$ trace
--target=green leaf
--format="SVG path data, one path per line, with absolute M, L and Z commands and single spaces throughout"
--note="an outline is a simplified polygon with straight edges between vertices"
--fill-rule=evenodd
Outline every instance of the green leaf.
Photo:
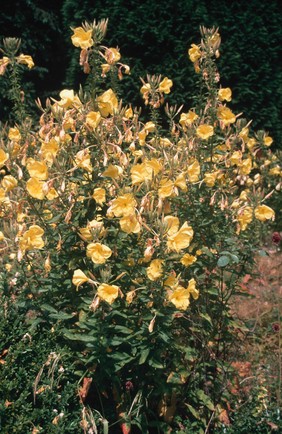
M 141 354 L 139 359 L 139 363 L 140 365 L 144 363 L 145 363 L 150 352 L 150 350 L 151 349 L 147 348 L 143 350 L 142 349 Z
M 214 405 L 210 398 L 201 390 L 198 390 L 197 393 L 197 395 L 199 399 L 209 410 L 214 411 Z
M 65 332 L 64 335 L 66 338 L 71 340 L 84 342 L 88 343 L 89 342 L 97 342 L 97 338 L 96 337 L 85 334 L 81 334 L 69 332 Z
M 58 311 L 53 307 L 47 304 L 42 304 L 41 307 L 42 310 L 46 310 L 46 311 L 54 313 L 58 313 Z
M 206 320 L 211 326 L 213 325 L 212 322 L 211 317 L 206 313 L 200 313 L 200 317 Z
M 191 413 L 196 419 L 200 419 L 200 416 L 196 409 L 189 404 L 185 403 L 185 404 Z
M 56 313 L 51 313 L 49 316 L 50 318 L 60 320 L 66 320 L 74 317 L 77 314 L 71 313 L 73 314 L 68 314 L 64 312 L 60 312 Z
M 230 257 L 226 256 L 222 256 L 218 259 L 217 264 L 220 267 L 224 267 L 229 264 L 230 260 Z

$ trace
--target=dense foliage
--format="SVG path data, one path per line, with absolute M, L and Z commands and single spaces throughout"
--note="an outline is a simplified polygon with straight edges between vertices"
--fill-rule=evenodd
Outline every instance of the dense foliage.
M 199 433 L 220 429 L 220 415 L 228 409 L 229 382 L 232 367 L 227 357 L 244 331 L 244 326 L 233 317 L 229 304 L 231 297 L 240 291 L 240 282 L 244 273 L 251 269 L 263 225 L 276 217 L 266 202 L 280 187 L 281 170 L 277 157 L 271 152 L 272 138 L 265 130 L 252 131 L 249 122 L 231 110 L 232 90 L 219 84 L 220 77 L 216 65 L 220 52 L 221 39 L 217 29 L 201 28 L 201 43 L 190 45 L 188 54 L 197 78 L 198 93 L 189 108 L 165 102 L 175 85 L 170 77 L 148 74 L 142 80 L 140 94 L 146 108 L 142 115 L 134 104 L 120 100 L 119 82 L 131 72 L 117 48 L 103 46 L 108 20 L 84 24 L 72 30 L 71 41 L 80 51 L 80 65 L 87 78 L 78 93 L 71 89 L 63 89 L 57 98 L 48 99 L 45 105 L 38 101 L 41 117 L 35 123 L 28 113 L 28 105 L 22 95 L 20 78 L 25 68 L 33 70 L 33 57 L 22 53 L 18 39 L 6 38 L 3 43 L 3 56 L 0 61 L 1 71 L 9 83 L 14 122 L 1 128 L 0 166 L 1 170 L 0 205 L 1 290 L 4 320 L 2 326 L 9 334 L 1 343 L 6 382 L 1 382 L 3 423 L 5 431 L 27 427 L 26 411 L 17 418 L 15 408 L 21 408 L 24 397 L 29 403 L 32 432 L 72 432 L 75 428 L 85 432 L 139 432 L 146 433 L 175 431 L 182 426 Z M 14 362 L 20 367 L 29 387 L 22 389 L 18 377 L 16 387 L 10 391 L 9 383 L 14 375 L 8 368 Z M 10 324 L 19 312 L 18 333 L 11 334 Z M 33 391 L 40 397 L 32 400 L 29 377 L 33 377 Z M 60 413 L 54 417 L 50 409 L 51 401 Z M 40 348 L 33 367 L 34 345 Z M 22 365 L 30 362 L 32 367 L 27 373 Z M 26 343 L 27 353 L 20 356 Z

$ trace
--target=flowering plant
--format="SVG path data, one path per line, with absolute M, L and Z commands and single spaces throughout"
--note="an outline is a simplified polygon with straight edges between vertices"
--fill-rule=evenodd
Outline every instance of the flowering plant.
M 45 108 L 37 101 L 42 114 L 36 127 L 31 129 L 21 113 L 17 124 L 1 131 L 0 167 L 1 173 L 0 202 L 1 222 L 0 243 L 4 271 L 2 275 L 13 293 L 36 312 L 36 321 L 58 332 L 75 353 L 78 378 L 91 378 L 100 398 L 94 404 L 110 423 L 121 421 L 123 432 L 129 433 L 133 423 L 144 433 L 154 422 L 164 429 L 173 423 L 174 414 L 188 413 L 199 423 L 206 424 L 224 398 L 224 379 L 228 371 L 226 355 L 241 326 L 230 314 L 229 300 L 237 290 L 242 274 L 251 263 L 262 223 L 275 218 L 274 211 L 264 203 L 278 189 L 281 170 L 275 156 L 269 148 L 272 139 L 265 131 L 251 133 L 250 123 L 233 113 L 227 105 L 233 96 L 230 88 L 220 88 L 215 59 L 219 55 L 220 37 L 216 29 L 201 29 L 201 44 L 190 47 L 189 56 L 199 76 L 201 92 L 194 106 L 187 110 L 164 103 L 174 84 L 169 77 L 151 76 L 142 81 L 141 95 L 151 110 L 151 118 L 144 120 L 137 109 L 123 103 L 118 94 L 118 80 L 131 71 L 121 61 L 120 49 L 102 45 L 108 21 L 102 20 L 73 29 L 72 43 L 81 50 L 80 63 L 88 77 L 85 87 L 77 93 L 71 89 L 62 89 L 58 99 L 47 100 Z M 159 111 L 164 108 L 168 127 L 160 122 Z M 31 67 L 30 58 L 18 56 L 17 61 Z M 91 423 L 83 418 L 81 427 L 86 431 Z M 80 395 L 81 402 L 86 405 L 87 394 Z M 1 65 L 12 66 L 3 56 Z

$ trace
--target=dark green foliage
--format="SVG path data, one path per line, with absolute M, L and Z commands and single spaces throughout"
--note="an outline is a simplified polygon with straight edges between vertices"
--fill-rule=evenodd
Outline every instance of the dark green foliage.
M 37 318 L 34 311 L 17 307 L 7 298 L 1 295 L 0 332 L 0 432 L 4 434 L 23 434 L 32 432 L 33 428 L 40 428 L 40 433 L 71 433 L 75 434 L 79 432 L 80 414 L 81 408 L 77 391 L 77 379 L 73 373 L 72 358 L 66 348 L 59 343 L 56 333 L 45 327 L 41 318 Z M 58 423 L 53 419 L 63 413 L 63 417 L 58 417 Z M 38 393 L 34 395 L 35 386 Z

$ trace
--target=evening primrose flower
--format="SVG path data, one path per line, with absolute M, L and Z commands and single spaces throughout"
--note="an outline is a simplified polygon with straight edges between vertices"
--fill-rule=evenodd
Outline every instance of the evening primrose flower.
M 37 225 L 32 225 L 23 235 L 19 242 L 20 249 L 23 251 L 35 249 L 39 249 L 43 248 L 45 244 L 42 238 L 44 234 L 44 230 L 40 227 Z
M 9 154 L 7 153 L 5 153 L 3 149 L 0 149 L 0 168 L 4 166 L 5 162 L 8 160 L 9 156 Z
M 245 231 L 248 225 L 252 222 L 253 218 L 253 211 L 251 207 L 248 206 L 238 211 L 237 220 L 238 221 L 240 225 L 240 229 L 243 231 Z
M 227 88 L 223 88 L 219 89 L 218 93 L 218 97 L 220 101 L 225 101 L 223 100 L 230 102 L 232 97 L 232 92 L 230 88 L 229 87 Z
M 123 172 L 123 169 L 119 166 L 118 165 L 114 165 L 110 164 L 105 170 L 102 174 L 103 177 L 108 177 L 113 179 L 117 179 Z
M 92 31 L 91 29 L 87 31 L 85 30 L 81 27 L 77 27 L 77 28 L 72 29 L 74 33 L 71 37 L 71 38 L 73 45 L 82 49 L 86 49 L 91 47 L 92 46 L 94 42 L 92 38 Z
M 259 206 L 255 208 L 254 212 L 255 216 L 255 218 L 263 222 L 270 219 L 274 220 L 275 216 L 275 213 L 273 209 L 265 205 L 259 205 Z
M 201 56 L 201 53 L 200 46 L 193 44 L 191 44 L 191 48 L 188 51 L 188 55 L 190 59 L 193 63 L 197 61 Z
M 10 61 L 10 59 L 6 56 L 2 56 L 4 57 L 0 59 L 0 75 L 4 75 L 7 67 L 9 65 Z
M 192 164 L 188 166 L 187 172 L 189 181 L 192 183 L 194 183 L 198 181 L 200 173 L 200 165 L 198 161 L 196 159 Z
M 41 146 L 40 153 L 43 159 L 49 163 L 53 163 L 54 160 L 59 150 L 59 145 L 57 141 L 53 138 L 48 142 L 43 142 Z
M 120 60 L 121 56 L 119 50 L 115 48 L 107 48 L 105 54 L 105 58 L 107 62 L 109 65 L 113 65 Z
M 100 205 L 102 205 L 106 200 L 106 190 L 103 188 L 95 188 L 93 194 L 92 193 L 92 198 Z
M 168 234 L 167 242 L 167 246 L 169 251 L 172 251 L 179 252 L 183 249 L 187 248 L 189 246 L 194 234 L 193 230 L 191 226 L 190 227 L 186 221 L 182 226 L 176 233 L 169 235 Z
M 239 173 L 242 175 L 247 175 L 251 172 L 252 168 L 252 160 L 251 158 L 247 158 L 247 159 L 242 160 L 242 162 L 238 164 L 239 169 Z
M 119 287 L 115 285 L 111 285 L 104 283 L 98 286 L 97 293 L 100 298 L 110 304 L 112 304 L 118 296 L 119 292 Z
M 268 136 L 265 136 L 263 142 L 264 140 L 264 145 L 268 147 L 272 145 L 271 144 L 273 143 L 273 141 L 272 137 Z
M 180 261 L 182 265 L 186 266 L 184 267 L 189 267 L 191 265 L 195 262 L 197 261 L 197 257 L 189 254 L 187 252 L 181 259 Z
M 149 181 L 152 180 L 153 172 L 152 167 L 144 162 L 144 163 L 137 164 L 132 166 L 130 172 L 131 173 L 132 185 L 136 185 L 145 181 Z
M 58 105 L 63 108 L 67 109 L 73 106 L 74 107 L 80 107 L 82 103 L 81 102 L 78 96 L 75 95 L 73 90 L 65 89 L 61 91 L 59 95 L 61 99 L 61 100 L 57 102 Z
M 180 222 L 179 221 L 178 217 L 169 215 L 168 215 L 164 217 L 164 222 L 166 230 L 167 235 L 171 236 L 172 235 L 178 232 Z
M 169 296 L 168 298 L 171 303 L 173 303 L 176 308 L 182 310 L 186 310 L 188 307 L 190 303 L 190 294 L 187 288 L 181 287 L 183 286 L 178 286 Z
M 88 148 L 87 148 L 78 152 L 75 157 L 75 162 L 76 166 L 85 170 L 88 172 L 92 172 L 93 169 L 91 163 L 90 153 Z
M 45 195 L 43 191 L 43 181 L 42 181 L 37 178 L 30 178 L 26 183 L 26 188 L 30 196 L 37 199 L 42 200 L 44 199 Z
M 170 92 L 170 90 L 173 85 L 173 83 L 171 79 L 168 79 L 168 77 L 165 77 L 160 83 L 158 88 L 159 92 L 167 94 L 171 93 Z
M 16 56 L 17 63 L 22 64 L 23 64 L 27 65 L 30 70 L 33 66 L 34 68 L 34 63 L 32 57 L 30 55 L 26 55 L 22 54 L 17 57 Z
M 217 116 L 220 121 L 223 122 L 224 125 L 227 126 L 236 121 L 236 117 L 233 113 L 229 108 L 224 106 L 220 106 L 217 111 Z
M 73 275 L 72 282 L 76 287 L 76 289 L 83 284 L 90 281 L 92 279 L 89 279 L 81 269 L 76 269 L 78 270 L 75 270 Z
M 213 126 L 206 124 L 202 124 L 196 129 L 196 133 L 198 137 L 204 140 L 208 140 L 214 133 L 214 129 Z
M 114 214 L 115 217 L 119 217 L 128 216 L 134 214 L 137 203 L 132 193 L 126 193 L 125 195 L 119 196 L 115 199 L 113 200 L 109 209 L 108 212 Z
M 21 136 L 20 132 L 18 128 L 14 127 L 15 128 L 10 128 L 8 134 L 8 136 L 9 140 L 18 142 L 19 141 L 21 140 Z
M 39 161 L 33 160 L 35 159 L 29 158 L 26 165 L 28 171 L 31 178 L 35 178 L 39 180 L 46 180 L 48 177 L 48 168 L 45 162 Z
M 151 261 L 150 265 L 146 270 L 148 278 L 152 281 L 155 281 L 161 277 L 163 273 L 163 269 L 162 264 L 163 266 L 163 260 L 157 259 L 155 259 Z
M 207 186 L 209 187 L 213 187 L 216 181 L 218 173 L 218 171 L 214 171 L 216 172 L 205 173 L 204 177 L 204 181 Z
M 15 188 L 17 186 L 18 182 L 12 175 L 6 175 L 2 180 L 1 184 L 5 191 L 8 192 Z
M 100 112 L 103 117 L 107 117 L 109 115 L 113 115 L 114 111 L 118 109 L 118 102 L 117 98 L 112 89 L 109 89 L 106 91 L 101 95 L 97 98 L 98 106 Z
M 172 196 L 172 195 L 174 192 L 174 185 L 172 181 L 168 179 L 164 178 L 165 179 L 161 179 L 160 184 L 158 190 L 158 196 L 162 199 Z
M 128 233 L 128 234 L 132 233 L 136 233 L 135 234 L 140 232 L 141 228 L 140 224 L 135 214 L 134 214 L 127 215 L 121 218 L 119 222 L 122 231 Z
M 96 112 L 92 111 L 88 113 L 86 117 L 86 125 L 93 129 L 93 130 L 96 129 L 99 124 L 101 120 L 101 116 L 100 112 Z
M 99 243 L 91 243 L 87 246 L 87 250 L 86 255 L 96 264 L 104 264 L 107 260 L 112 254 L 112 250 L 107 246 L 103 244 Z
M 179 121 L 180 125 L 184 128 L 187 126 L 188 126 L 192 125 L 194 121 L 198 118 L 198 115 L 194 112 L 191 110 L 187 113 L 182 113 Z

